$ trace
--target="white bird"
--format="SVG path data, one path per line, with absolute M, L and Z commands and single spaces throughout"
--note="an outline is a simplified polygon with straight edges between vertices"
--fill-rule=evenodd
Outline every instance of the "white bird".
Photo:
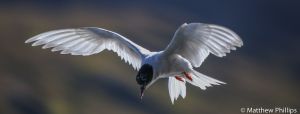
M 31 46 L 36 46 L 43 45 L 42 49 L 51 48 L 53 49 L 50 51 L 58 51 L 62 54 L 81 55 L 86 56 L 99 53 L 105 49 L 115 52 L 123 59 L 131 65 L 134 69 L 139 71 L 136 77 L 136 82 L 140 85 L 141 93 L 141 100 L 145 90 L 150 87 L 153 83 L 162 78 L 169 78 L 168 85 L 169 93 L 172 104 L 180 96 L 185 99 L 186 93 L 186 82 L 201 88 L 203 90 L 214 85 L 225 84 L 225 83 L 200 73 L 193 69 L 199 67 L 211 52 L 214 56 L 223 57 L 232 50 L 236 50 L 236 47 L 241 47 L 243 43 L 239 36 L 229 29 L 218 25 L 199 23 L 189 23 L 191 24 L 183 23 L 176 31 L 171 42 L 169 44 L 163 51 L 156 52 L 152 52 L 140 46 L 119 34 L 105 29 L 93 27 L 89 27 L 69 29 L 54 30 L 37 35 L 25 41 L 25 43 L 35 42 Z

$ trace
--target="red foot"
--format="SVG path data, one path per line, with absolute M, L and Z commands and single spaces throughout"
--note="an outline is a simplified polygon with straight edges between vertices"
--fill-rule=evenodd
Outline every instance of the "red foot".
M 190 74 L 185 72 L 182 73 L 186 76 L 187 80 L 188 79 L 192 81 L 193 81 L 193 80 Z
M 175 76 L 175 78 L 179 81 L 184 82 L 183 78 L 178 76 Z

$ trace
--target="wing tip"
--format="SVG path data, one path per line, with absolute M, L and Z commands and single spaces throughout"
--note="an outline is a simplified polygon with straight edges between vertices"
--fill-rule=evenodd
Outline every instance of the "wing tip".
M 37 40 L 36 38 L 38 37 L 33 37 L 31 38 L 30 38 L 24 41 L 26 42 L 23 43 L 31 43 Z
M 23 43 L 30 43 L 31 42 L 30 39 L 28 39 Z

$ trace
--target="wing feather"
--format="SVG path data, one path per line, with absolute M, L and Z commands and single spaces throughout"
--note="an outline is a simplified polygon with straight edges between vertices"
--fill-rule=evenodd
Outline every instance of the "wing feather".
M 243 43 L 239 36 L 235 33 L 229 29 L 218 25 L 199 23 L 194 23 L 186 24 L 186 23 L 177 29 L 177 30 L 172 40 L 163 53 L 167 56 L 174 54 L 179 54 L 183 57 L 190 61 L 193 66 L 198 68 L 209 54 L 210 53 L 219 57 L 227 56 L 226 55 L 226 53 L 230 53 L 231 50 L 236 50 L 236 47 L 240 47 L 244 44 Z
M 31 46 L 38 46 L 43 45 L 42 47 L 43 49 L 52 48 L 51 51 L 62 51 L 59 53 L 63 54 L 80 55 L 86 56 L 94 54 L 99 53 L 106 49 L 117 53 L 118 56 L 127 63 L 133 66 L 136 70 L 140 68 L 142 61 L 146 55 L 150 53 L 150 51 L 138 45 L 121 35 L 117 33 L 107 30 L 101 28 L 91 27 L 84 27 L 86 28 L 66 29 L 56 30 L 43 33 L 35 36 L 25 41 L 25 43 L 29 43 L 33 42 Z

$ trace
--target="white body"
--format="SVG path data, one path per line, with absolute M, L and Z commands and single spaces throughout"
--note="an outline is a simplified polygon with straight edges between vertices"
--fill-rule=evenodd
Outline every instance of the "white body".
M 193 23 L 187 24 L 185 23 L 177 29 L 171 42 L 163 51 L 157 52 L 152 52 L 138 45 L 121 35 L 111 31 L 100 28 L 91 27 L 72 29 L 68 29 L 56 30 L 40 34 L 27 40 L 26 43 L 34 42 L 32 46 L 44 45 L 42 49 L 49 48 L 54 48 L 50 51 L 61 51 L 61 54 L 81 55 L 85 56 L 99 53 L 105 49 L 114 51 L 123 59 L 131 65 L 137 70 L 144 64 L 150 64 L 153 68 L 153 78 L 146 88 L 148 88 L 156 81 L 161 78 L 169 78 L 169 92 L 172 103 L 181 95 L 184 99 L 186 95 L 186 82 L 199 87 L 203 90 L 213 85 L 225 84 L 225 83 L 202 74 L 192 69 L 195 67 L 199 67 L 205 59 L 210 53 L 219 57 L 223 57 L 232 50 L 236 50 L 236 47 L 241 47 L 243 44 L 242 40 L 232 31 L 224 27 L 216 25 L 199 23 Z M 183 72 L 188 73 L 191 75 L 192 80 L 187 79 L 183 74 Z M 184 80 L 182 81 L 176 80 L 174 76 L 179 76 Z
M 166 56 L 162 51 L 160 52 L 153 52 L 148 56 L 144 59 L 143 64 L 149 64 L 154 67 L 153 68 L 154 72 L 153 81 L 151 81 L 151 83 L 147 85 L 146 89 L 147 89 L 159 79 L 162 78 L 169 78 L 169 92 L 172 103 L 174 103 L 174 100 L 178 98 L 179 94 L 180 95 L 185 99 L 186 93 L 185 81 L 183 82 L 179 81 L 174 78 L 174 76 L 179 76 L 183 77 L 183 80 L 185 80 L 183 75 L 182 76 L 182 72 L 190 72 L 193 70 L 192 66 L 188 60 L 177 54 L 172 55 L 170 56 Z
M 145 57 L 144 62 L 143 60 L 142 64 L 150 64 L 154 69 L 154 79 L 159 78 L 165 78 L 171 76 L 180 75 L 183 71 L 188 72 L 189 72 L 192 70 L 192 66 L 189 62 L 188 60 L 177 54 L 176 54 L 169 56 L 164 55 L 163 51 L 159 52 L 152 52 L 149 56 Z

